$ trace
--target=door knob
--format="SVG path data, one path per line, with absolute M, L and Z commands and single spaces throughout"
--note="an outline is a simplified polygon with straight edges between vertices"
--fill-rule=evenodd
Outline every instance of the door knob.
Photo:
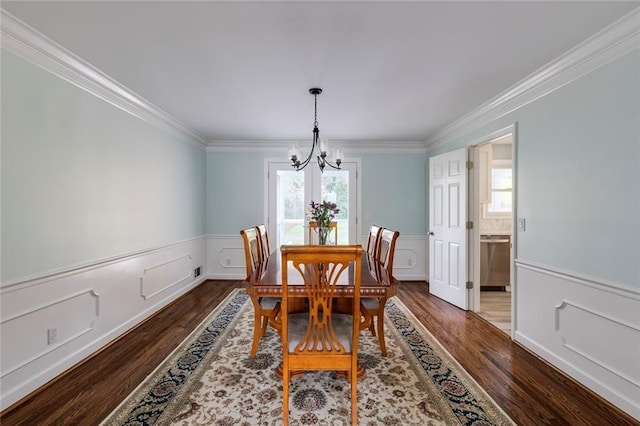
M 430 231 L 429 233 L 428 231 L 428 236 L 434 236 L 434 232 Z

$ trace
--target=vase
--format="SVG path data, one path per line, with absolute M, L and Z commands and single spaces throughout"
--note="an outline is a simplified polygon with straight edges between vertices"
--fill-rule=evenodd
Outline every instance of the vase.
M 328 241 L 328 236 L 330 232 L 330 227 L 326 226 L 319 226 L 318 229 L 319 244 L 322 245 L 326 245 Z

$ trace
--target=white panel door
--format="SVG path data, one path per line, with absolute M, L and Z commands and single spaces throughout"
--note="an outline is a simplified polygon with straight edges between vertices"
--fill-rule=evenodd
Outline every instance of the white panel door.
M 466 288 L 467 274 L 467 232 L 466 228 L 467 214 L 467 148 L 457 150 L 430 158 L 429 163 L 429 202 L 430 206 L 429 223 L 429 285 L 430 293 L 451 303 L 463 309 L 468 310 L 469 292 Z

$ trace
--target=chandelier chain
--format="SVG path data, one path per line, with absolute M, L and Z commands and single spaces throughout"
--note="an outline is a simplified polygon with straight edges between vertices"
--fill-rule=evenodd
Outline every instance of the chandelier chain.
M 314 94 L 314 126 L 316 127 L 318 126 L 317 113 L 317 94 Z

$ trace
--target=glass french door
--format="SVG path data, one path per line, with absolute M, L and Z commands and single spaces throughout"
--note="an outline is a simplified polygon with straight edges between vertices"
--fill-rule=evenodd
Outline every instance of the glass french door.
M 322 174 L 316 165 L 312 163 L 306 169 L 299 171 L 293 170 L 289 162 L 268 162 L 268 192 L 267 196 L 269 233 L 277 248 L 283 244 L 309 244 L 309 235 L 307 225 L 309 218 L 309 205 L 312 200 L 318 202 L 326 201 L 335 202 L 341 211 L 336 218 L 338 225 L 338 244 L 355 244 L 357 237 L 357 162 L 342 162 L 341 170 L 327 169 Z

